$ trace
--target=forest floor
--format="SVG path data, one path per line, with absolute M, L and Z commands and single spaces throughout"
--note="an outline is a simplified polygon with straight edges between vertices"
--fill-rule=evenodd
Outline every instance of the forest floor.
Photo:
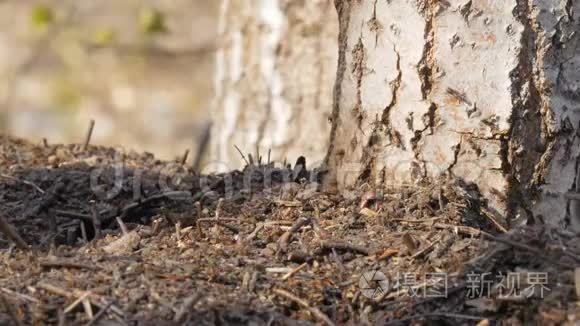
M 367 185 L 342 194 L 324 193 L 316 182 L 284 182 L 292 177 L 292 170 L 275 168 L 267 164 L 248 165 L 244 170 L 201 177 L 179 162 L 158 161 L 151 155 L 94 146 L 35 144 L 0 135 L 0 217 L 7 221 L 27 245 L 19 248 L 4 234 L 0 234 L 0 325 L 181 325 L 304 325 L 313 323 L 331 325 L 497 325 L 578 325 L 580 312 L 580 240 L 566 231 L 542 226 L 520 226 L 510 231 L 502 219 L 486 209 L 475 188 L 448 181 L 378 192 Z

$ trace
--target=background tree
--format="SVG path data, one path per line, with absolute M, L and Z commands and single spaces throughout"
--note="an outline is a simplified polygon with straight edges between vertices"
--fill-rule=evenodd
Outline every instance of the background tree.
M 321 163 L 326 153 L 330 129 L 329 118 L 332 105 L 332 91 L 336 73 L 338 23 L 336 11 L 331 0 L 262 0 L 233 1 L 225 0 L 222 3 L 219 32 L 224 39 L 216 58 L 216 102 L 212 113 L 214 122 L 212 141 L 212 159 L 228 163 L 227 169 L 240 167 L 243 163 L 234 145 L 247 152 L 263 154 L 265 160 L 268 149 L 272 149 L 272 160 L 282 161 L 286 158 L 293 160 L 304 154 L 309 161 Z

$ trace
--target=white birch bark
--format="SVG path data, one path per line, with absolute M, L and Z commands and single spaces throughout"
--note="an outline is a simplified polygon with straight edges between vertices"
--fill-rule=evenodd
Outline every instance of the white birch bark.
M 331 144 L 327 161 L 331 169 L 330 183 L 340 187 L 352 186 L 360 182 L 374 182 L 381 187 L 435 180 L 440 175 L 451 175 L 478 186 L 491 208 L 512 220 L 519 215 L 554 224 L 577 219 L 574 215 L 580 213 L 563 194 L 575 188 L 580 150 L 579 132 L 580 110 L 580 2 L 571 0 L 388 0 L 336 0 L 340 24 L 338 77 L 336 83 Z
M 216 56 L 216 67 L 215 84 L 216 99 L 212 113 L 214 122 L 212 135 L 211 160 L 222 162 L 213 167 L 223 169 L 240 168 L 243 163 L 234 145 L 254 155 L 259 151 L 265 161 L 268 149 L 272 149 L 272 160 L 282 161 L 286 158 L 293 161 L 300 155 L 305 155 L 309 162 L 321 162 L 325 156 L 329 141 L 330 124 L 328 120 L 332 106 L 332 93 L 336 70 L 338 22 L 332 0 L 223 0 L 220 21 L 220 33 L 225 41 Z

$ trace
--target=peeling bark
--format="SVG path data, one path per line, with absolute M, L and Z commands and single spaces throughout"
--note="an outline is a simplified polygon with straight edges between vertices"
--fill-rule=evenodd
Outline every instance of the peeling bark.
M 323 161 L 329 142 L 330 125 L 329 121 L 332 105 L 332 86 L 336 75 L 338 20 L 331 0 L 249 0 L 245 1 L 223 0 L 220 31 L 225 40 L 216 57 L 216 99 L 212 113 L 214 123 L 211 150 L 212 160 L 217 161 L 213 169 L 224 170 L 241 167 L 242 161 L 233 146 L 236 145 L 246 152 L 265 154 L 271 148 L 274 161 L 293 160 L 302 154 L 313 164 Z
M 567 0 L 508 0 L 454 1 L 416 0 L 388 1 L 362 0 L 356 1 L 336 0 L 339 17 L 339 60 L 332 117 L 331 141 L 326 160 L 331 170 L 328 180 L 329 185 L 344 188 L 363 182 L 373 183 L 378 187 L 389 187 L 426 182 L 445 175 L 476 185 L 487 200 L 488 207 L 512 221 L 521 217 L 529 221 L 580 225 L 580 204 L 565 199 L 566 192 L 580 188 L 577 173 L 580 162 L 580 75 L 578 49 L 580 42 L 580 4 Z

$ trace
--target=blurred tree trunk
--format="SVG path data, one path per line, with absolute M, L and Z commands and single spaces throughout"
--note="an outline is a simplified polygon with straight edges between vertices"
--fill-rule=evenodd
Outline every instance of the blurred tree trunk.
M 306 156 L 308 161 L 321 163 L 325 156 L 329 141 L 330 125 L 328 120 L 332 107 L 332 91 L 336 73 L 338 22 L 332 0 L 223 0 L 219 27 L 223 42 L 216 56 L 215 92 L 216 98 L 212 112 L 214 124 L 212 132 L 211 159 L 222 163 L 215 163 L 212 169 L 223 170 L 241 167 L 243 162 L 234 145 L 246 153 L 261 153 L 265 162 L 268 150 L 272 149 L 272 160 L 281 161 L 285 159 L 293 160 L 300 155 Z
M 576 188 L 580 146 L 580 57 L 577 52 L 580 44 L 580 2 L 564 0 L 446 0 L 354 1 L 336 0 L 340 23 L 338 75 L 336 83 L 331 140 L 327 161 L 331 169 L 329 184 L 340 187 L 351 186 L 361 182 L 376 182 L 376 186 L 408 184 L 433 181 L 440 175 L 450 175 L 476 185 L 488 201 L 488 206 L 515 223 L 514 217 L 544 219 L 549 223 L 558 224 L 571 216 L 573 222 L 579 212 L 564 194 Z

